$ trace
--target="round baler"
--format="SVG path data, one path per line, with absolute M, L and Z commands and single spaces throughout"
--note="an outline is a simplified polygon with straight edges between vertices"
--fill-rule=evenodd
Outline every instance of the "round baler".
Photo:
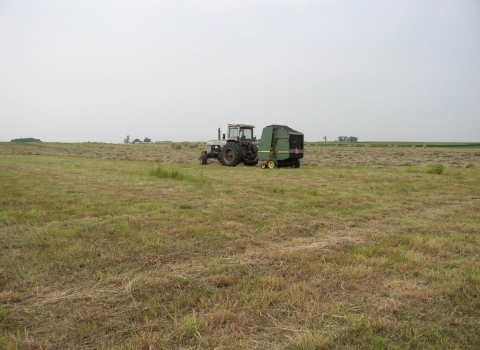
M 303 158 L 304 152 L 304 134 L 284 125 L 271 125 L 264 127 L 260 141 L 258 153 L 258 159 L 263 162 L 261 165 L 262 169 L 270 169 L 282 167 L 300 168 L 300 159 Z

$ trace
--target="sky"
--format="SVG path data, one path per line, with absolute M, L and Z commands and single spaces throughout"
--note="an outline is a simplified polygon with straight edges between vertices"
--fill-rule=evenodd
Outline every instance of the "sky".
M 203 141 L 217 138 L 217 128 L 226 129 L 228 123 L 254 124 L 259 138 L 264 126 L 281 123 L 304 133 L 306 141 L 335 140 L 339 136 L 354 136 L 366 141 L 480 142 L 480 0 L 316 0 L 200 0 L 196 1 L 110 0 L 0 0 L 0 141 L 31 137 L 47 142 L 95 142 L 120 143 L 129 135 L 130 139 L 147 137 L 155 141 Z

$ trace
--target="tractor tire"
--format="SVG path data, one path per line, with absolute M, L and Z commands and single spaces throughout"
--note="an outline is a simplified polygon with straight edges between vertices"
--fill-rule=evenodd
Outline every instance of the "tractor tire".
M 267 164 L 266 163 L 262 163 L 261 165 L 261 169 L 267 169 Z
M 255 158 L 258 154 L 258 147 L 254 144 L 251 145 L 252 152 L 255 156 Z
M 244 159 L 243 161 L 245 166 L 253 166 L 257 165 L 258 161 L 258 148 L 256 145 L 252 144 L 251 145 L 251 149 L 253 157 L 253 160 L 248 160 L 248 161 Z
M 227 142 L 224 147 L 223 147 L 219 157 L 223 165 L 228 166 L 235 166 L 239 164 L 242 160 L 242 150 L 241 146 L 237 143 L 233 142 Z
M 267 166 L 269 169 L 273 169 L 278 168 L 279 165 L 277 160 L 273 159 L 271 159 L 267 162 Z
M 200 165 L 205 165 L 207 164 L 207 160 L 208 160 L 207 154 L 206 152 L 202 152 L 200 158 Z

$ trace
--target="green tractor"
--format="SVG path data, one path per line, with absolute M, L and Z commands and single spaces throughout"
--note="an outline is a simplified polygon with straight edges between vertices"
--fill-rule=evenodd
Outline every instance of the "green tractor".
M 264 128 L 262 134 L 259 146 L 258 155 L 259 161 L 264 161 L 261 165 L 261 169 L 272 169 L 282 167 L 300 168 L 300 159 L 303 158 L 304 152 L 304 134 L 284 125 L 271 125 Z

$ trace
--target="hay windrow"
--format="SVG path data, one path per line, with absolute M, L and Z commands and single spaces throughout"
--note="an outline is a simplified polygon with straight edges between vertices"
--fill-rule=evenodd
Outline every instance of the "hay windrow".
M 362 167 L 385 168 L 408 167 L 419 167 L 423 168 L 442 163 L 447 168 L 480 168 L 480 158 L 476 149 L 453 149 L 445 147 L 439 148 L 423 146 L 420 150 L 416 147 L 406 148 L 400 148 L 396 145 L 389 144 L 385 147 L 373 147 L 370 143 L 359 147 L 314 147 L 307 143 L 305 157 L 301 161 L 302 165 L 344 167 Z M 149 162 L 189 164 L 197 164 L 200 153 L 204 148 L 204 144 L 196 142 L 185 142 L 181 143 L 135 144 L 134 145 L 90 143 L 74 144 L 48 143 L 25 144 L 17 143 L 0 143 L 0 155 L 35 155 L 62 156 L 116 160 L 144 161 Z M 209 165 L 219 166 L 218 162 L 209 159 Z

